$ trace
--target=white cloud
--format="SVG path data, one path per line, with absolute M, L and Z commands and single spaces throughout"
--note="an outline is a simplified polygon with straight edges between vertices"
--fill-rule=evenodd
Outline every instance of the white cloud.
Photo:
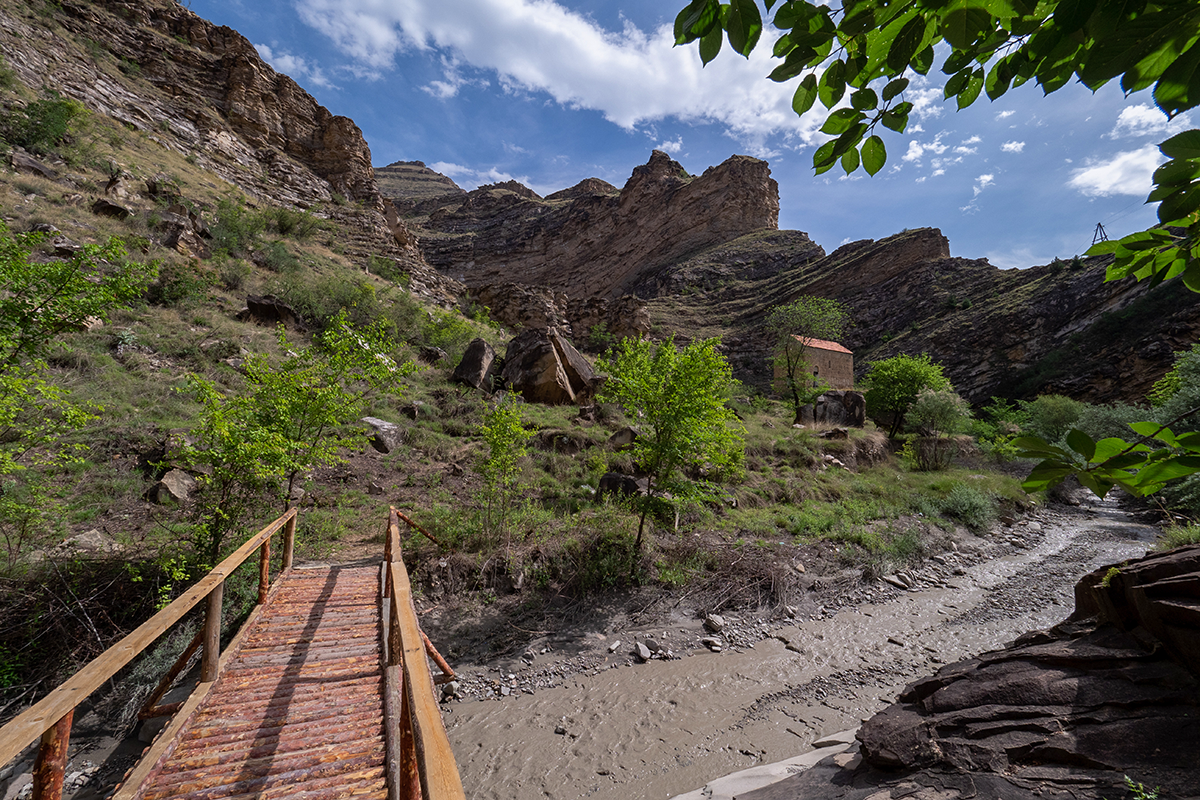
M 398 54 L 425 51 L 443 55 L 479 70 L 494 71 L 501 88 L 514 93 L 545 93 L 565 108 L 598 110 L 611 122 L 628 130 L 664 117 L 720 123 L 754 155 L 768 155 L 767 136 L 782 136 L 783 142 L 795 147 L 818 142 L 819 113 L 800 120 L 791 110 L 793 87 L 762 79 L 774 68 L 770 42 L 764 41 L 749 59 L 726 55 L 702 69 L 696 47 L 674 47 L 671 29 L 665 25 L 646 33 L 627 20 L 621 32 L 606 31 L 589 18 L 549 0 L 297 0 L 301 20 L 326 35 L 364 71 L 387 72 Z M 451 79 L 430 83 L 429 91 L 447 96 L 457 89 Z
M 1105 161 L 1089 161 L 1087 166 L 1073 170 L 1067 185 L 1090 197 L 1118 195 L 1144 196 L 1150 191 L 1153 172 L 1164 159 L 1155 146 L 1149 145 L 1134 151 L 1123 151 Z
M 663 141 L 658 145 L 656 149 L 672 154 L 679 153 L 682 149 L 683 145 L 682 136 L 680 135 L 674 140 Z
M 1138 104 L 1122 109 L 1112 131 L 1106 135 L 1110 138 L 1124 138 L 1150 136 L 1159 136 L 1187 128 L 1191 124 L 1186 113 L 1168 121 L 1166 115 L 1151 105 Z
M 488 87 L 488 81 L 481 79 L 469 79 L 463 76 L 460 69 L 460 61 L 442 56 L 441 60 L 443 68 L 443 74 L 444 80 L 436 80 L 423 87 L 422 90 L 440 99 L 447 99 L 455 97 L 463 86 L 473 85 L 484 87 Z
M 1002 144 L 1000 149 L 1004 152 L 1013 153 L 1021 153 L 1025 146 L 1025 141 L 1010 141 Z
M 961 145 L 967 146 L 979 143 L 982 141 L 981 137 L 977 135 L 974 135 L 969 138 L 963 141 Z
M 494 167 L 486 170 L 480 170 L 470 167 L 450 162 L 438 162 L 427 165 L 429 169 L 449 177 L 462 187 L 469 190 L 485 184 L 505 182 L 511 180 L 515 180 L 527 186 L 530 180 L 526 177 L 515 177 Z
M 309 63 L 305 58 L 276 50 L 267 44 L 255 44 L 254 46 L 262 58 L 276 71 L 288 75 L 299 83 L 304 81 L 323 88 L 330 89 L 337 88 L 327 77 L 319 66 Z
M 996 114 L 996 120 L 1003 120 L 1008 118 L 1012 116 L 1016 113 L 1014 110 L 1006 110 L 1000 112 Z
M 994 174 L 984 174 L 979 176 L 974 187 L 974 196 L 977 197 L 985 189 L 995 182 L 995 178 Z
M 954 148 L 954 152 L 963 155 L 971 155 L 976 153 L 978 149 L 974 147 L 968 147 L 964 145 L 961 145 Z M 977 136 L 974 140 L 978 140 Z

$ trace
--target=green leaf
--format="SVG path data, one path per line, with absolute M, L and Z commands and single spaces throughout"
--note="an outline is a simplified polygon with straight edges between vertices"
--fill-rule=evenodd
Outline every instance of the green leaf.
M 1165 224 L 1180 221 L 1188 218 L 1200 208 L 1200 184 L 1193 184 L 1188 187 L 1175 192 L 1161 202 L 1158 209 L 1158 219 Z
M 841 99 L 845 90 L 845 64 L 840 59 L 831 63 L 821 76 L 819 83 L 818 97 L 826 108 L 832 109 Z
M 888 83 L 882 91 L 882 100 L 886 102 L 890 101 L 904 91 L 910 83 L 909 79 L 901 77 L 893 80 Z
M 944 87 L 944 98 L 948 99 L 959 94 L 967 85 L 970 79 L 972 70 L 968 68 L 960 71 L 953 75 L 947 82 Z
M 677 15 L 674 26 L 675 41 L 676 45 L 686 44 L 707 34 L 717 22 L 720 6 L 718 0 L 694 0 Z
M 1077 429 L 1073 429 L 1066 435 L 1066 442 L 1071 449 L 1083 456 L 1085 461 L 1092 461 L 1095 454 L 1096 448 L 1095 442 L 1085 433 Z
M 1100 498 L 1103 499 L 1112 488 L 1115 482 L 1101 478 L 1098 474 L 1083 471 L 1076 473 L 1076 477 L 1083 486 L 1091 491 Z
M 851 148 L 844 153 L 841 158 L 841 165 L 846 174 L 852 173 L 860 166 L 860 157 L 857 149 Z
M 886 162 L 886 150 L 883 140 L 877 135 L 872 135 L 863 143 L 861 151 L 862 161 L 864 168 L 869 175 L 873 176 L 879 172 Z
M 983 86 L 984 78 L 984 73 L 982 69 L 977 69 L 972 74 L 966 86 L 958 95 L 957 101 L 958 109 L 964 108 L 972 104 L 979 95 Z
M 871 88 L 863 88 L 852 93 L 850 98 L 852 107 L 859 110 L 866 110 L 875 109 L 878 105 L 878 96 Z
M 699 52 L 702 60 L 702 64 L 706 65 L 714 59 L 720 52 L 724 38 L 722 29 L 718 26 L 714 25 L 711 31 L 705 35 L 700 39 Z
M 965 50 L 975 43 L 983 33 L 992 29 L 994 25 L 993 17 L 986 11 L 980 8 L 968 6 L 960 6 L 951 10 L 943 16 L 941 27 L 942 36 L 953 47 L 958 50 Z
M 973 59 L 970 53 L 965 51 L 955 50 L 946 60 L 943 65 L 942 70 L 944 74 L 951 75 L 957 73 L 970 64 Z
M 888 67 L 896 73 L 902 72 L 908 66 L 921 47 L 928 22 L 924 16 L 918 14 L 906 22 L 892 42 L 887 54 L 886 63 Z
M 989 72 L 985 81 L 985 89 L 989 99 L 994 101 L 1007 92 L 1013 76 L 1013 72 L 1010 59 L 1006 57 L 998 61 Z
M 756 3 L 752 0 L 732 0 L 729 7 L 728 17 L 726 25 L 729 41 L 734 50 L 748 58 L 755 47 L 762 32 L 762 19 Z
M 818 90 L 816 76 L 810 73 L 802 79 L 793 97 L 792 105 L 793 109 L 797 115 L 802 115 L 811 109 L 817 97 Z
M 774 69 L 768 76 L 770 80 L 777 82 L 784 82 L 798 75 L 807 67 L 809 59 L 816 54 L 809 46 L 798 46 L 789 53 L 784 63 Z
M 777 29 L 788 30 L 796 28 L 798 24 L 805 22 L 812 17 L 816 10 L 804 2 L 785 2 L 776 13 L 772 23 Z
M 1200 41 L 1193 44 L 1167 67 L 1154 87 L 1153 96 L 1158 107 L 1171 117 L 1200 104 Z
M 836 135 L 843 134 L 864 117 L 862 112 L 852 108 L 843 108 L 830 113 L 820 131 L 827 134 Z
M 1023 436 L 1013 439 L 1012 444 L 1018 452 L 1019 457 L 1026 458 L 1035 458 L 1043 456 L 1056 456 L 1064 460 L 1070 460 L 1070 455 L 1064 449 L 1049 444 L 1039 437 L 1031 436 Z
M 813 164 L 817 175 L 821 174 L 829 170 L 837 161 L 837 156 L 834 152 L 836 140 L 831 140 L 818 147 L 813 156 Z
M 905 114 L 899 114 L 893 111 L 885 111 L 881 117 L 881 120 L 884 126 L 899 133 L 903 133 L 907 126 L 909 117 Z
M 1170 160 L 1158 167 L 1153 174 L 1153 183 L 1158 186 L 1178 186 L 1190 183 L 1200 176 L 1200 159 L 1191 159 L 1184 158 Z
M 1200 129 L 1190 129 L 1167 139 L 1159 145 L 1160 151 L 1170 159 L 1200 159 Z
M 923 75 L 927 75 L 933 64 L 935 55 L 934 49 L 932 45 L 928 45 L 917 53 L 911 62 L 912 69 L 919 74 Z

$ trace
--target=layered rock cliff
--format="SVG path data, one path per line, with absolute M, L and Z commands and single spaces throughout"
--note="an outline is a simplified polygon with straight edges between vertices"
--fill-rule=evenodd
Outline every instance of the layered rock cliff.
M 515 282 L 566 291 L 576 298 L 621 296 L 647 272 L 707 248 L 755 231 L 778 227 L 778 188 L 765 161 L 738 155 L 694 178 L 664 153 L 655 150 L 647 164 L 637 167 L 621 191 L 593 178 L 544 199 L 515 181 L 481 187 L 463 196 L 454 194 L 412 206 L 404 220 L 418 229 L 423 255 L 431 265 L 472 287 Z
M 417 250 L 415 239 L 401 223 L 388 224 L 374 175 L 369 147 L 352 119 L 332 114 L 291 79 L 267 66 L 249 41 L 228 27 L 214 25 L 177 3 L 160 0 L 64 0 L 48 15 L 6 3 L 0 6 L 0 49 L 19 80 L 30 87 L 46 86 L 145 135 L 158 146 L 176 152 L 259 201 L 313 209 L 348 223 L 355 233 L 345 245 L 348 255 L 366 260 L 373 256 L 395 259 L 434 300 L 452 302 L 462 289 L 428 267 Z

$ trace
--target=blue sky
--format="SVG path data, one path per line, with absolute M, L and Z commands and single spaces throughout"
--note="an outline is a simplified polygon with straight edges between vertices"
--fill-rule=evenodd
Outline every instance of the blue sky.
M 789 110 L 793 85 L 776 85 L 763 77 L 774 68 L 765 45 L 748 61 L 727 50 L 704 69 L 694 48 L 672 48 L 670 28 L 682 0 L 190 0 L 193 12 L 243 33 L 276 69 L 289 75 L 334 113 L 351 117 L 363 129 L 377 167 L 399 160 L 421 160 L 466 188 L 514 178 L 544 195 L 596 176 L 620 187 L 655 148 L 663 149 L 694 174 L 739 152 L 767 159 L 780 186 L 780 227 L 805 231 L 829 252 L 843 242 L 888 236 L 905 228 L 937 226 L 950 238 L 952 255 L 988 259 L 1000 267 L 1025 267 L 1084 252 L 1099 221 L 1113 238 L 1154 223 L 1154 208 L 1143 205 L 1159 155 L 1153 144 L 1192 125 L 1185 114 L 1168 124 L 1145 91 L 1125 99 L 1115 84 L 1094 94 L 1076 84 L 1047 97 L 1028 84 L 989 104 L 984 97 L 964 112 L 941 100 L 940 82 L 916 77 L 905 96 L 917 105 L 905 135 L 882 131 L 890 158 L 880 174 L 843 176 L 839 168 L 814 177 L 811 152 L 823 141 L 818 112 L 799 119 Z

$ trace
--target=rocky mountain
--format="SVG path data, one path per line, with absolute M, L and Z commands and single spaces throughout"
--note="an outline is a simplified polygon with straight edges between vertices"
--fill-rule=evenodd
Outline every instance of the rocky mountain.
M 647 329 L 689 337 L 721 336 L 739 379 L 765 389 L 769 381 L 769 341 L 761 324 L 770 308 L 805 294 L 839 299 L 848 306 L 856 324 L 844 343 L 854 351 L 860 377 L 869 362 L 901 353 L 927 352 L 943 365 L 959 391 L 976 403 L 994 396 L 1026 397 L 1054 391 L 1090 401 L 1138 400 L 1172 364 L 1174 354 L 1200 337 L 1200 306 L 1190 292 L 1169 283 L 1153 289 L 1131 281 L 1104 284 L 1105 258 L 1079 258 L 1018 270 L 1000 270 L 984 260 L 951 256 L 949 241 L 936 229 L 907 230 L 882 240 L 851 242 L 828 254 L 801 231 L 777 230 L 778 192 L 766 162 L 737 155 L 694 179 L 664 153 L 655 151 L 620 190 L 594 178 L 544 198 L 513 182 L 416 202 L 400 197 L 405 224 L 417 233 L 427 262 L 466 284 L 474 296 L 508 324 L 527 325 L 520 298 L 547 291 L 559 299 L 537 301 L 536 319 L 558 316 L 572 326 L 577 341 L 612 323 L 612 333 Z M 582 324 L 567 310 L 572 300 L 623 297 L 619 314 L 605 313 Z
M 19 81 L 29 86 L 43 86 L 51 75 L 54 90 L 147 136 L 150 141 L 263 203 L 315 209 L 347 226 L 346 253 L 364 261 L 371 257 L 391 259 L 412 278 L 415 290 L 440 303 L 454 303 L 462 288 L 427 267 L 404 224 L 386 219 L 367 144 L 353 120 L 330 113 L 291 79 L 267 66 L 249 41 L 229 27 L 213 25 L 176 2 L 105 0 L 46 3 L 36 0 L 31 5 L 0 3 L 0 50 Z
M 424 200 L 440 197 L 467 194 L 453 180 L 430 169 L 421 161 L 398 161 L 384 167 L 375 169 L 374 174 L 379 191 L 387 198 L 405 198 L 402 202 L 405 211 Z
M 647 271 L 667 266 L 702 249 L 754 231 L 778 226 L 778 188 L 765 161 L 738 155 L 694 178 L 661 151 L 655 151 L 646 165 L 638 166 L 620 191 L 595 178 L 544 198 L 516 182 L 483 186 L 465 195 L 453 194 L 410 205 L 405 198 L 390 198 L 406 206 L 405 223 L 419 231 L 421 252 L 432 266 L 474 288 L 513 281 L 564 291 L 577 298 L 614 297 L 628 293 Z

